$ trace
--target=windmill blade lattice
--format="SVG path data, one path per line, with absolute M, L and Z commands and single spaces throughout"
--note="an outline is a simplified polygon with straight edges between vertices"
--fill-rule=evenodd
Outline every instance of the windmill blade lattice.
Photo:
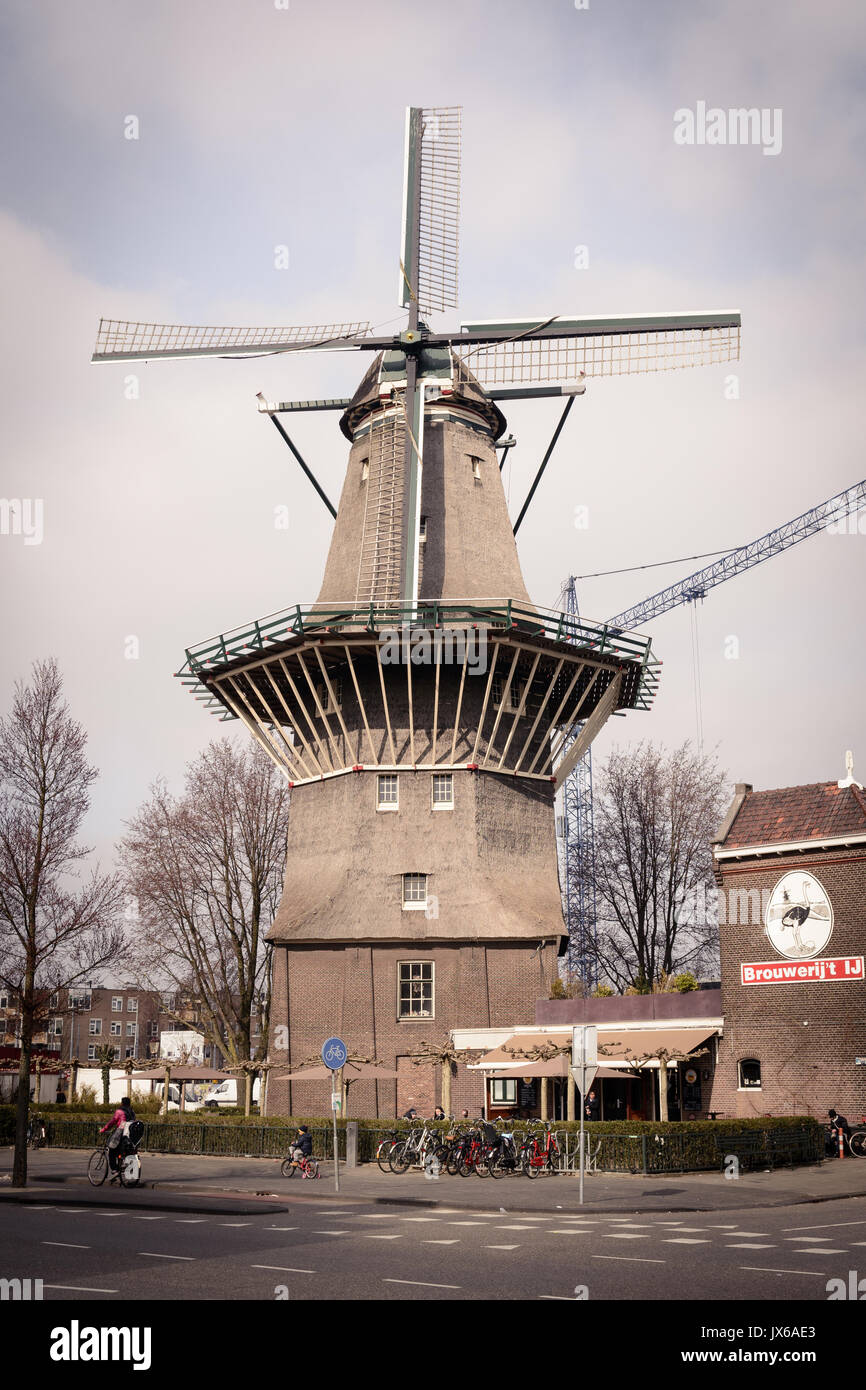
M 738 359 L 740 347 L 740 326 L 738 322 L 709 327 L 689 326 L 586 333 L 579 336 L 518 336 L 505 340 L 462 348 L 458 336 L 453 341 L 463 369 L 459 378 L 467 380 L 467 369 L 484 387 L 574 382 L 582 376 L 597 377 L 651 372 L 728 362 Z
M 360 345 L 356 340 L 364 338 L 371 326 L 369 322 L 340 323 L 298 327 L 218 327 L 171 325 L 103 319 L 100 322 L 92 361 L 139 360 L 159 357 L 167 359 L 210 356 L 245 356 L 297 350 Z
M 420 215 L 418 259 L 418 301 L 423 312 L 442 311 L 458 305 L 460 188 L 462 117 L 462 108 L 422 108 Z

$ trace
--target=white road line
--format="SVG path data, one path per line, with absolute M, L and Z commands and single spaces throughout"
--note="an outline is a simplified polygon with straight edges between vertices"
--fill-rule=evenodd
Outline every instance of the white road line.
M 681 1234 L 694 1234 L 699 1233 L 707 1228 L 699 1227 L 690 1227 L 678 1224 L 677 1228 Z M 749 1234 L 748 1232 L 743 1234 Z
M 538 1300 L 553 1301 L 578 1301 L 571 1296 L 548 1295 L 538 1295 Z
M 367 1213 L 363 1215 L 363 1219 L 393 1219 L 390 1213 Z
M 495 1229 L 504 1230 L 513 1230 L 524 1231 L 534 1229 L 530 1226 L 527 1226 L 523 1224 L 508 1224 L 499 1226 Z M 477 1224 L 475 1223 L 449 1223 L 452 1224 Z
M 171 1254 L 164 1254 L 156 1252 L 138 1252 L 139 1256 L 184 1261 L 193 1261 L 195 1257 L 189 1257 Z
M 474 1220 L 462 1220 L 458 1221 L 451 1221 L 446 1224 L 454 1226 L 483 1226 L 488 1224 L 487 1222 Z M 531 1229 L 526 1227 L 522 1226 L 520 1227 L 503 1227 L 499 1229 Z
M 715 1223 L 708 1226 L 707 1229 L 715 1229 L 732 1231 L 736 1230 L 736 1224 L 721 1224 Z M 658 1224 L 670 1224 L 668 1223 L 655 1223 Z
M 447 1289 L 460 1289 L 461 1286 L 446 1284 L 442 1284 L 419 1281 L 413 1281 L 400 1279 L 386 1278 L 382 1282 L 390 1282 L 396 1284 Z
M 335 1231 L 315 1230 L 310 1233 L 313 1234 L 322 1234 L 333 1237 L 342 1236 L 350 1233 L 346 1230 Z
M 706 1239 L 684 1238 L 665 1238 L 664 1243 L 694 1244 L 703 1243 L 710 1243 L 710 1241 Z
M 176 1224 L 204 1224 L 205 1218 L 175 1218 Z
M 35 1211 L 54 1210 L 53 1206 L 49 1205 L 44 1205 L 28 1204 L 25 1208 L 27 1210 Z
M 300 1228 L 292 1226 L 271 1226 L 264 1229 L 275 1231 L 290 1231 L 300 1229 Z
M 520 1244 L 516 1245 L 488 1245 L 487 1249 L 508 1250 L 514 1250 L 520 1248 Z
M 577 1235 L 592 1234 L 593 1232 L 587 1230 L 583 1230 L 579 1228 L 562 1228 L 550 1230 L 547 1234 Z
M 637 1257 L 625 1257 L 593 1254 L 591 1258 L 596 1258 L 610 1260 L 625 1260 L 629 1262 L 666 1263 L 666 1261 L 662 1259 L 645 1258 Z
M 238 1223 L 227 1223 L 224 1222 L 220 1223 L 223 1227 L 237 1228 L 250 1226 L 252 1223 L 248 1222 Z
M 119 1291 L 115 1289 L 98 1288 L 79 1286 L 70 1286 L 49 1284 L 45 1283 L 42 1288 L 69 1291 L 88 1292 L 114 1294 Z
M 605 1233 L 603 1238 L 612 1239 L 646 1239 L 650 1237 L 641 1233 L 633 1232 L 623 1232 L 613 1233 Z
M 755 1238 L 766 1237 L 771 1233 L 763 1232 L 757 1232 L 735 1229 L 730 1232 L 731 1237 Z
M 118 1217 L 126 1215 L 126 1213 L 113 1211 L 95 1211 L 91 1214 L 98 1216 L 111 1217 Z
M 314 1274 L 316 1271 L 305 1269 L 257 1264 L 252 1264 L 250 1268 L 281 1272 L 294 1272 L 304 1274 Z
M 787 1236 L 784 1240 L 791 1242 L 798 1243 L 804 1246 L 807 1242 L 821 1244 L 827 1237 L 807 1236 Z
M 815 1230 L 860 1225 L 866 1225 L 866 1220 L 860 1220 L 856 1221 L 850 1221 L 835 1223 L 826 1223 L 823 1225 L 813 1225 L 808 1227 L 792 1228 L 783 1228 L 787 1231 L 794 1232 L 800 1231 Z
M 826 1277 L 825 1273 L 814 1271 L 806 1271 L 787 1269 L 781 1269 L 766 1267 L 756 1267 L 744 1266 L 740 1269 L 759 1272 L 771 1272 L 779 1274 L 809 1275 L 816 1277 Z
M 797 1249 L 790 1253 L 796 1254 L 821 1255 L 833 1255 L 847 1253 L 841 1249 L 828 1249 L 822 1248 L 810 1247 L 803 1249 Z
M 367 1234 L 362 1238 L 373 1239 L 391 1240 L 403 1238 L 403 1233 L 397 1233 L 395 1234 Z
M 763 1249 L 775 1248 L 774 1244 L 733 1243 L 724 1247 L 730 1249 L 760 1250 Z
M 64 1248 L 89 1249 L 92 1247 L 86 1245 L 52 1241 L 41 1241 L 43 1245 L 63 1247 Z
M 399 1217 L 400 1221 L 422 1223 L 438 1222 L 441 1219 L 437 1217 Z
M 446 1245 L 451 1245 L 456 1243 L 460 1243 L 459 1239 L 455 1238 L 451 1239 L 430 1239 L 424 1240 L 420 1243 L 426 1243 Z
M 152 1221 L 166 1219 L 165 1215 L 136 1215 L 132 1218 L 134 1219 Z

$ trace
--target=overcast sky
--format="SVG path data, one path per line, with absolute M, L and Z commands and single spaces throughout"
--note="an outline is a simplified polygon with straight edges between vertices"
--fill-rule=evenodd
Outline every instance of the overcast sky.
M 171 679 L 189 644 L 317 594 L 332 522 L 254 400 L 351 394 L 367 362 L 355 353 L 140 366 L 138 399 L 126 399 L 127 367 L 89 365 L 99 316 L 188 323 L 287 325 L 358 319 L 395 326 L 405 105 L 463 105 L 461 318 L 738 308 L 743 314 L 743 359 L 736 366 L 589 382 L 520 533 L 520 558 L 533 599 L 553 607 L 564 578 L 739 546 L 866 476 L 862 449 L 865 9 L 855 0 L 589 0 L 442 0 L 436 5 L 255 0 L 86 0 L 6 0 L 2 22 L 0 101 L 6 135 L 1 195 L 3 498 L 43 499 L 44 540 L 0 534 L 3 627 L 1 707 L 35 658 L 55 654 L 101 775 L 86 831 L 104 859 L 158 774 L 179 785 L 185 763 L 222 728 Z M 865 781 L 863 616 L 866 510 L 851 534 L 820 535 L 715 590 L 697 611 L 704 741 L 736 780 L 768 788 L 842 777 L 847 747 Z M 679 607 L 649 628 L 665 667 L 655 710 L 611 722 L 595 749 L 647 738 L 672 744 L 697 735 L 690 607 Z M 775 110 L 781 146 L 676 144 L 674 112 L 698 106 Z M 516 404 L 507 417 L 518 442 L 505 473 L 515 517 L 560 410 L 543 402 Z M 602 620 L 705 562 L 580 581 L 581 612 Z M 294 434 L 332 498 L 339 495 L 348 450 L 333 415 L 293 417 Z M 289 269 L 274 268 L 277 245 L 289 247 Z M 273 526 L 279 505 L 290 508 L 290 529 Z M 575 246 L 588 247 L 589 268 L 575 269 Z M 575 528 L 578 507 L 588 507 L 589 527 Z M 733 371 L 740 398 L 724 389 Z

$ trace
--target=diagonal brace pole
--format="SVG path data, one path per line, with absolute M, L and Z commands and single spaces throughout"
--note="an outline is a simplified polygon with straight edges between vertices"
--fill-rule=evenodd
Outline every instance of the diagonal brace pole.
M 269 418 L 289 448 L 305 474 L 308 478 L 333 518 L 336 519 L 337 512 L 279 420 L 271 413 Z
M 561 433 L 576 396 L 570 395 L 567 401 L 555 431 L 518 517 L 512 529 L 515 536 L 528 509 Z

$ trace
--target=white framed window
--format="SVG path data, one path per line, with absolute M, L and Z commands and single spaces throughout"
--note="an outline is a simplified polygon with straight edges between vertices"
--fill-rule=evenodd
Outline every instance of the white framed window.
M 433 961 L 410 961 L 398 963 L 398 1019 L 434 1017 L 434 973 L 435 967 Z
M 122 1035 L 122 1024 L 119 1022 L 112 1021 L 110 1025 L 110 1035 L 114 1037 Z
M 134 1022 L 127 1022 L 126 1027 L 126 1037 L 135 1037 L 137 1029 L 137 1024 Z
M 337 707 L 342 707 L 342 682 L 340 678 L 333 678 L 329 676 L 329 682 L 336 701 L 336 705 L 332 702 L 328 687 L 324 680 L 315 683 L 316 694 L 323 710 L 326 715 L 335 713 Z
M 752 1058 L 748 1058 L 738 1061 L 738 1090 L 762 1090 L 761 1065 L 759 1060 Z
M 150 1039 L 156 1039 L 158 1035 L 158 1023 L 155 1021 L 150 1021 L 148 1025 L 148 1035 Z
M 96 1044 L 88 1044 L 88 1060 L 96 1060 L 96 1056 L 97 1050 Z
M 473 479 L 479 481 L 481 480 L 481 467 L 482 461 L 480 457 L 469 455 L 469 460 L 472 472 Z
M 123 1001 L 122 996 L 112 996 L 111 1005 L 112 1012 L 122 1012 L 123 1008 Z
M 453 773 L 437 773 L 432 775 L 432 804 L 433 810 L 453 809 L 454 805 L 453 780 Z
M 394 811 L 399 810 L 399 778 L 397 774 L 377 774 L 377 810 Z
M 127 1045 L 124 1055 L 126 1059 L 131 1058 L 135 1056 L 135 1051 L 133 1047 Z
M 55 991 L 50 994 L 49 1001 L 49 1009 L 57 1009 L 59 1006 L 59 992 Z
M 130 996 L 127 1000 L 127 1011 L 131 1013 L 137 1013 L 138 1009 L 138 999 Z
M 516 713 L 520 708 L 525 688 L 525 681 L 516 675 L 512 679 L 508 694 L 508 700 L 503 704 L 503 697 L 507 679 L 503 676 L 494 674 L 491 689 L 491 697 L 494 707 L 498 709 L 503 706 L 506 711 Z
M 364 458 L 361 462 L 361 470 L 360 479 L 361 483 L 367 483 L 369 476 L 369 458 Z
M 174 1004 L 174 996 L 171 994 L 164 994 L 160 996 L 160 1007 L 163 1012 L 169 1013 L 173 1010 Z
M 85 1010 L 89 1010 L 91 1006 L 91 994 L 89 989 L 87 990 L 70 990 L 68 997 L 69 1008 L 79 1008 Z
M 517 1104 L 517 1079 L 492 1079 L 490 1083 L 490 1097 L 491 1103 L 500 1106 Z
M 89 1031 L 90 1035 L 95 1036 L 101 1035 L 102 1031 L 102 1020 L 99 1018 L 90 1018 L 89 1023 Z
M 51 1017 L 48 1023 L 48 1030 L 49 1036 L 57 1037 L 62 1036 L 63 1026 L 63 1021 L 62 1017 Z
M 412 910 L 425 909 L 427 905 L 427 874 L 408 873 L 403 875 L 402 886 L 402 904 L 404 910 Z

